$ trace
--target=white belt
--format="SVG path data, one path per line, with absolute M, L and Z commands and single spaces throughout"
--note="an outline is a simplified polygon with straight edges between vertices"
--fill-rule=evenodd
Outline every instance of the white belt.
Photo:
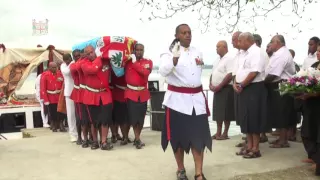
M 61 92 L 61 90 L 57 90 L 53 91 L 47 90 L 47 93 L 52 94 L 57 94 Z
M 140 91 L 145 89 L 145 87 L 139 86 L 134 86 L 127 84 L 127 86 L 128 88 L 133 90 Z
M 81 84 L 80 83 L 80 88 L 86 89 L 85 88 L 87 87 L 85 85 Z
M 77 85 L 74 85 L 75 90 L 76 89 L 80 89 L 81 88 Z
M 98 89 L 96 89 L 86 86 L 86 89 L 93 92 L 97 93 L 101 92 L 106 91 L 106 88 Z
M 118 85 L 114 85 L 118 88 L 124 90 L 126 89 L 126 87 Z

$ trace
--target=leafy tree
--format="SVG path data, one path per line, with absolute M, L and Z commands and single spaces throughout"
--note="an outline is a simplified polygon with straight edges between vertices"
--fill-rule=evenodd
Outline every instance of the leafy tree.
M 305 11 L 306 6 L 312 4 L 316 4 L 318 0 L 137 0 L 143 11 L 148 8 L 152 11 L 148 20 L 161 19 L 168 19 L 175 16 L 177 13 L 186 12 L 198 13 L 200 25 L 204 26 L 204 31 L 208 31 L 213 22 L 215 28 L 220 31 L 224 31 L 230 33 L 237 29 L 238 23 L 243 22 L 254 27 L 254 20 L 259 17 L 266 18 L 270 13 L 280 9 L 285 3 L 289 8 L 291 2 L 291 8 L 287 9 L 287 11 L 281 11 L 278 15 L 286 16 L 290 16 L 294 15 L 297 19 L 297 23 L 292 24 L 292 27 L 296 27 L 302 19 L 302 15 Z

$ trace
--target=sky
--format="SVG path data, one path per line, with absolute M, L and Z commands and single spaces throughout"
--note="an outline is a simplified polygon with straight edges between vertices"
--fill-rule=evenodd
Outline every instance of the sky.
M 141 21 L 149 16 L 152 9 L 146 9 L 141 12 L 141 8 L 136 5 L 137 0 L 58 0 L 0 0 L 0 43 L 4 43 L 9 48 L 34 48 L 39 44 L 46 46 L 51 44 L 60 49 L 70 49 L 74 44 L 89 40 L 95 37 L 112 35 L 129 36 L 137 40 L 145 45 L 145 56 L 153 60 L 155 65 L 160 64 L 159 55 L 166 50 L 174 38 L 175 28 L 178 24 L 185 23 L 189 24 L 192 30 L 192 44 L 203 52 L 204 60 L 206 64 L 212 64 L 217 59 L 216 48 L 216 43 L 220 40 L 227 40 L 230 52 L 234 52 L 231 42 L 231 34 L 221 32 L 216 30 L 214 22 L 211 26 L 210 32 L 202 33 L 199 25 L 197 12 L 192 13 L 188 12 L 180 13 L 169 19 L 162 19 L 150 21 Z M 256 32 L 261 35 L 263 39 L 263 49 L 275 33 L 284 34 L 288 48 L 293 48 L 296 52 L 296 56 L 295 60 L 298 64 L 302 64 L 303 60 L 307 56 L 308 40 L 313 36 L 320 36 L 320 25 L 314 20 L 308 20 L 320 8 L 320 4 L 315 4 L 307 7 L 303 15 L 303 19 L 297 28 L 292 28 L 291 24 L 297 22 L 296 17 L 291 14 L 291 1 L 288 0 L 280 9 L 269 14 L 267 18 L 261 18 L 255 21 L 256 31 L 254 27 L 241 22 L 238 28 L 242 31 Z M 32 36 L 32 19 L 42 20 L 49 19 L 49 34 L 45 36 Z M 221 22 L 220 26 L 225 25 Z

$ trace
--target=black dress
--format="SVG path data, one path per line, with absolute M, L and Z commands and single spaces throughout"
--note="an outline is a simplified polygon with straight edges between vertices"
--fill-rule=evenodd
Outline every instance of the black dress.
M 303 101 L 303 109 L 302 107 L 303 115 L 303 120 L 301 130 L 301 135 L 303 142 L 303 143 L 308 154 L 308 158 L 312 159 L 314 161 L 318 164 L 320 164 L 320 114 L 319 109 L 320 111 L 320 96 L 316 97 L 313 97 Z M 316 68 L 318 66 L 319 62 L 317 62 L 312 65 L 312 67 Z

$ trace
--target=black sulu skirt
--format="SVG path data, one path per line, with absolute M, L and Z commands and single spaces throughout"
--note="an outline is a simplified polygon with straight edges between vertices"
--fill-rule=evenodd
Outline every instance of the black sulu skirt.
M 257 134 L 267 132 L 269 129 L 267 119 L 267 91 L 264 82 L 259 82 L 255 83 L 252 83 L 243 89 L 243 90 L 238 96 L 236 107 L 237 111 L 236 118 L 239 123 L 241 128 L 241 132 L 245 134 Z
M 90 120 L 88 116 L 88 105 L 81 103 L 79 103 L 81 116 L 80 118 L 81 120 L 80 119 L 80 124 L 83 126 L 89 126 L 91 124 Z
M 174 110 L 169 108 L 166 108 L 164 124 L 162 132 L 162 138 L 161 142 L 163 150 L 165 151 L 168 145 L 169 140 L 173 150 L 175 152 L 179 149 L 177 148 L 182 148 L 186 153 L 190 152 L 191 147 L 195 149 L 199 152 L 203 152 L 206 146 L 212 152 L 212 141 L 210 133 L 208 118 L 207 114 L 197 115 L 196 116 L 194 108 L 192 115 L 187 115 Z
M 129 99 L 128 98 L 127 103 L 128 113 L 129 121 L 132 126 L 134 126 L 138 124 L 143 125 L 144 123 L 145 118 L 147 110 L 147 102 L 136 102 Z
M 223 120 L 231 121 L 235 120 L 234 97 L 234 91 L 232 86 L 230 85 L 228 85 L 225 87 L 220 91 L 216 93 L 214 93 L 213 101 L 212 116 L 213 120 L 216 121 L 225 121 Z
M 112 116 L 113 116 L 112 120 L 113 118 L 113 123 L 115 124 L 124 125 L 122 124 L 127 124 L 129 123 L 128 116 L 128 112 L 127 103 L 125 102 L 114 101 L 113 104 L 113 111 Z
M 104 105 L 103 104 L 101 100 L 100 99 L 100 104 L 99 106 L 93 105 L 88 105 L 88 116 L 91 124 L 92 124 L 96 127 L 100 127 L 101 125 L 105 126 L 109 126 L 113 124 L 112 115 L 112 111 L 113 107 L 112 103 Z
M 318 143 L 320 143 L 320 112 L 319 114 L 320 106 L 320 97 L 316 98 L 312 98 L 308 99 L 303 102 L 303 118 L 301 130 L 301 135 L 302 137 L 310 139 Z
M 234 93 L 234 116 L 235 114 L 236 125 L 240 126 L 240 122 L 238 116 L 240 107 L 239 102 L 239 94 L 235 92 Z
M 266 86 L 268 93 L 267 99 L 268 105 L 267 109 L 269 126 L 271 128 L 288 128 L 293 126 L 296 125 L 297 117 L 297 112 L 295 109 L 294 99 L 293 97 L 289 95 L 285 95 L 281 96 L 278 90 L 279 88 L 279 84 L 280 83 L 276 82 L 274 83 L 270 83 L 266 84 Z

